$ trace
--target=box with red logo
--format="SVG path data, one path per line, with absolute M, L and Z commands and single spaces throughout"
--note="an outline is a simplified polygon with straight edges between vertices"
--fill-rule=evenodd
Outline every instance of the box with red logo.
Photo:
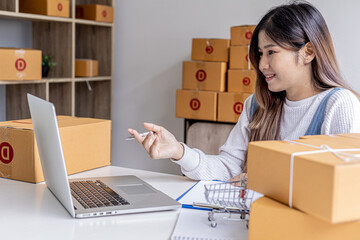
M 64 17 L 68 18 L 70 13 L 69 8 L 70 10 L 70 7 L 69 0 L 19 0 L 19 11 L 25 13 L 29 13 L 46 15 L 51 16 Z
M 231 122 L 235 123 L 237 122 L 239 117 L 243 110 L 245 100 L 252 94 L 246 93 L 238 93 L 222 92 L 218 94 L 218 114 L 217 121 L 224 122 Z
M 193 119 L 205 120 L 216 121 L 217 113 L 217 98 L 218 92 L 206 91 L 184 90 L 177 90 L 176 103 L 176 117 L 182 118 Z
M 301 211 L 296 210 L 276 201 L 266 197 L 258 199 L 251 204 L 249 224 L 249 240 L 266 240 L 270 239 L 283 240 L 303 240 L 307 239 L 320 240 L 337 240 L 342 239 L 351 240 L 355 240 L 359 239 L 360 231 L 360 221 L 336 224 L 332 224 L 311 216 Z
M 245 70 L 229 69 L 228 72 L 228 83 L 227 88 L 228 86 L 228 92 L 242 92 L 253 93 L 255 92 L 256 72 L 253 70 Z
M 194 38 L 192 41 L 192 60 L 208 61 L 227 62 L 229 61 L 229 54 L 230 40 L 228 39 L 206 39 Z
M 75 62 L 75 76 L 78 77 L 89 77 L 98 76 L 98 62 L 97 60 L 87 59 L 76 59 Z
M 183 76 L 182 87 L 183 89 L 194 90 L 220 91 L 226 91 L 226 80 L 227 62 L 214 62 L 192 61 L 183 61 Z
M 94 4 L 90 4 L 88 5 L 76 5 L 76 18 L 91 20 L 112 23 L 114 14 L 113 15 L 114 10 L 113 7 L 104 5 Z
M 247 45 L 243 45 L 245 46 L 231 46 L 230 49 L 230 53 L 229 68 L 232 69 L 246 69 L 248 70 L 253 69 L 250 62 L 248 54 L 249 46 Z
M 107 120 L 87 118 L 81 118 L 65 116 L 58 116 L 58 124 L 66 165 L 68 174 L 71 174 L 99 167 L 110 165 L 111 127 L 111 121 Z M 32 123 L 31 118 L 23 120 L 0 122 L 0 177 L 36 183 L 44 180 Z
M 242 26 L 237 26 L 231 27 L 231 46 L 240 45 L 249 45 L 252 37 L 253 31 L 255 30 L 256 26 L 257 25 L 244 25 Z
M 40 80 L 41 76 L 42 58 L 40 50 L 30 49 L 1 48 L 0 49 L 0 80 Z

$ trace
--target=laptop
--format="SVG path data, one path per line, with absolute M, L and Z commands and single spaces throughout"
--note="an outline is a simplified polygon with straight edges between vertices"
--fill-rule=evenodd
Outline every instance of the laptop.
M 39 153 L 46 185 L 55 196 L 70 214 L 73 218 L 81 218 L 146 212 L 172 210 L 180 208 L 181 204 L 137 177 L 132 175 L 77 179 L 69 180 L 67 174 L 63 151 L 57 123 L 55 108 L 53 104 L 30 94 L 27 94 L 28 101 Z

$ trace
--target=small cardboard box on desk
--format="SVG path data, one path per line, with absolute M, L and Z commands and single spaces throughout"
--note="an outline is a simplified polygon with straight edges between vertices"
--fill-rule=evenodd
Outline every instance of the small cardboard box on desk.
M 107 120 L 87 118 L 81 118 L 65 116 L 57 116 L 61 140 L 68 174 L 71 174 L 100 167 L 110 165 L 111 131 L 111 121 Z M 36 183 L 44 180 L 33 127 L 31 119 L 0 122 L 0 177 Z
M 271 239 L 282 240 L 338 240 L 342 239 L 351 240 L 358 240 L 360 235 L 360 221 L 349 222 L 345 223 L 334 224 L 324 221 L 305 213 L 289 207 L 286 205 L 266 197 L 258 199 L 251 204 L 249 226 L 249 240 L 267 240 Z
M 41 78 L 42 59 L 40 50 L 30 49 L 6 48 L 0 48 L 0 80 L 40 80 Z
M 70 15 L 69 16 L 69 11 L 70 7 L 69 0 L 19 0 L 19 11 L 25 13 L 29 13 L 46 15 L 51 16 L 64 17 L 68 18 Z
M 360 162 L 359 156 L 349 154 L 360 154 L 360 138 L 351 138 L 339 135 L 333 136 L 321 136 L 307 136 L 295 141 L 266 141 L 250 142 L 248 150 L 248 188 L 254 190 L 274 199 L 305 212 L 310 215 L 331 223 L 339 223 L 360 220 Z M 320 147 L 325 144 L 329 147 Z

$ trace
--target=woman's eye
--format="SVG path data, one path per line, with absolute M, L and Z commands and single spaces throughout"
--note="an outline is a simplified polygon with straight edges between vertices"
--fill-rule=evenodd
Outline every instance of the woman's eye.
M 271 55 L 276 52 L 272 50 L 270 50 L 269 49 L 268 54 Z

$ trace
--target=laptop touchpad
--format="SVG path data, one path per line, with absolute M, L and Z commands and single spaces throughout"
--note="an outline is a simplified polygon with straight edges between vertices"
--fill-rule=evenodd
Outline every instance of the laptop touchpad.
M 140 194 L 155 193 L 155 191 L 154 191 L 148 187 L 142 184 L 137 184 L 139 185 L 117 185 L 116 187 L 120 188 L 122 191 L 129 195 Z

